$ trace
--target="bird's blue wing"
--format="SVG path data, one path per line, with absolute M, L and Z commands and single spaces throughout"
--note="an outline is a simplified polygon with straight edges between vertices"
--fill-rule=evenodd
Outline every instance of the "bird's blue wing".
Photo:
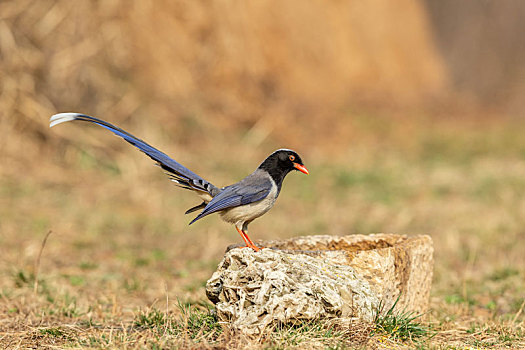
M 131 134 L 120 128 L 100 119 L 92 117 L 87 115 L 75 113 L 60 113 L 51 117 L 50 122 L 50 128 L 58 124 L 69 121 L 77 120 L 89 122 L 96 124 L 112 132 L 116 135 L 121 137 L 126 141 L 136 147 L 158 163 L 163 169 L 167 171 L 172 180 L 182 187 L 202 192 L 209 192 L 212 196 L 218 192 L 218 188 L 190 170 L 174 160 L 164 153 Z
M 268 181 L 258 185 L 257 187 L 253 186 L 247 186 L 241 182 L 227 187 L 224 189 L 208 203 L 202 212 L 190 222 L 190 225 L 196 221 L 208 215 L 225 209 L 257 202 L 267 197 L 271 190 L 271 183 L 268 179 Z

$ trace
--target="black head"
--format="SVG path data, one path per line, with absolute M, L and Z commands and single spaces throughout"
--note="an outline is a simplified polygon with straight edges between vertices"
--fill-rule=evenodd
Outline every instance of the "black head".
M 266 158 L 263 162 L 258 168 L 268 171 L 267 172 L 271 175 L 273 179 L 280 188 L 280 186 L 284 178 L 289 172 L 293 170 L 297 170 L 302 172 L 308 175 L 308 171 L 304 165 L 301 158 L 295 151 L 287 149 L 279 149 Z

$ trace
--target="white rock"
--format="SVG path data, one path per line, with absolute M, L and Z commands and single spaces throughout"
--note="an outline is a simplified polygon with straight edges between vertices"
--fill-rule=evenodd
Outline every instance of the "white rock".
M 381 300 L 389 308 L 399 296 L 397 308 L 401 310 L 423 312 L 427 309 L 433 269 L 432 242 L 429 236 L 408 237 L 403 235 L 377 234 L 373 235 L 329 236 L 306 236 L 283 241 L 262 242 L 263 246 L 272 248 L 255 252 L 248 248 L 234 248 L 227 251 L 217 270 L 206 284 L 207 297 L 216 304 L 217 314 L 220 320 L 228 323 L 234 328 L 248 334 L 258 334 L 265 328 L 278 322 L 335 318 L 356 319 L 371 323 Z

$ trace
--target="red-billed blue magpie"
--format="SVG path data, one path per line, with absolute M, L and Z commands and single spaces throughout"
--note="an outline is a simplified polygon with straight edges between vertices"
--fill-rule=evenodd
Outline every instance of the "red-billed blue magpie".
M 265 159 L 254 172 L 235 184 L 221 188 L 215 186 L 157 149 L 127 132 L 103 120 L 86 115 L 75 113 L 59 113 L 50 118 L 50 127 L 65 122 L 77 120 L 93 123 L 107 129 L 139 149 L 155 161 L 179 187 L 194 191 L 204 202 L 186 211 L 187 214 L 203 209 L 189 224 L 217 211 L 223 220 L 234 225 L 248 247 L 256 251 L 260 250 L 249 238 L 247 232 L 249 223 L 264 214 L 272 208 L 280 192 L 284 178 L 291 170 L 298 170 L 305 174 L 309 173 L 298 154 L 294 150 L 284 149 L 276 150 Z

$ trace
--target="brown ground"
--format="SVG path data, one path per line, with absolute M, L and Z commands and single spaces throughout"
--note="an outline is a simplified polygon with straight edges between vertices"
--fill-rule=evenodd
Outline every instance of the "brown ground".
M 17 0 L 0 3 L 0 348 L 62 347 L 121 348 L 209 347 L 342 348 L 369 332 L 365 327 L 332 334 L 312 324 L 275 330 L 254 340 L 219 330 L 207 310 L 203 285 L 215 269 L 226 246 L 241 240 L 235 230 L 212 216 L 189 227 L 184 211 L 199 202 L 191 194 L 174 187 L 148 159 L 102 129 L 69 123 L 50 130 L 47 118 L 58 111 L 82 111 L 107 119 L 155 145 L 217 185 L 226 185 L 251 172 L 268 153 L 279 147 L 295 148 L 302 156 L 312 175 L 291 174 L 274 209 L 250 225 L 252 239 L 277 239 L 300 235 L 387 232 L 432 235 L 435 245 L 435 275 L 430 312 L 420 321 L 431 326 L 436 335 L 418 346 L 425 348 L 525 348 L 525 214 L 525 121 L 479 104 L 465 95 L 456 98 L 446 65 L 437 52 L 421 3 L 401 1 L 403 11 L 388 17 L 391 9 L 354 2 L 316 3 L 302 9 L 277 9 L 275 4 L 231 6 L 216 2 L 211 9 L 196 2 L 126 4 L 122 1 L 86 2 Z M 381 333 L 368 341 L 370 347 L 414 347 Z M 351 28 L 346 28 L 347 13 L 354 13 Z M 37 264 L 42 242 L 50 230 L 41 258 Z

